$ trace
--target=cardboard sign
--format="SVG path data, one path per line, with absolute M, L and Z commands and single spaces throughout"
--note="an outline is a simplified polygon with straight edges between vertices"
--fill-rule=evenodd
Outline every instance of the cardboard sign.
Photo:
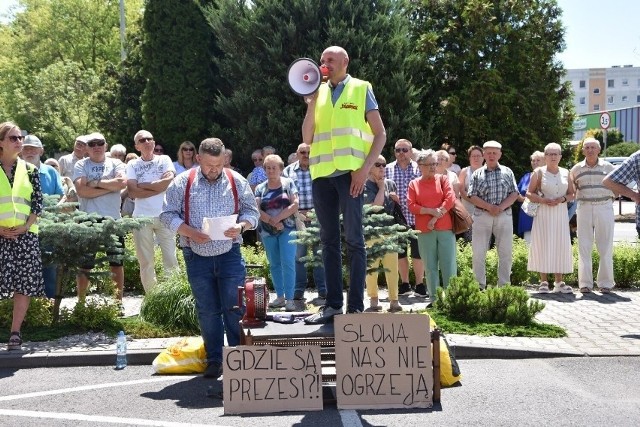
M 268 346 L 240 346 L 236 347 L 225 347 L 223 353 L 223 393 L 225 414 L 257 413 L 322 410 L 323 405 L 321 369 L 321 352 L 319 346 L 305 346 L 285 348 Z
M 335 346 L 337 379 L 336 384 L 337 406 L 341 409 L 411 408 L 428 408 L 432 406 L 433 398 L 433 373 L 429 321 L 429 316 L 418 314 L 394 315 L 370 313 L 343 315 L 334 317 L 335 333 Z

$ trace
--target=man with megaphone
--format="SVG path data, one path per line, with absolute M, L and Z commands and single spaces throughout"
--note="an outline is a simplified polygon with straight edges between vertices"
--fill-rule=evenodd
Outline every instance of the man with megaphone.
M 320 308 L 319 312 L 305 319 L 306 324 L 320 324 L 331 322 L 334 316 L 343 312 L 341 239 L 340 214 L 342 213 L 348 256 L 351 262 L 346 313 L 358 313 L 364 310 L 364 292 L 366 272 L 366 252 L 362 226 L 363 192 L 369 171 L 379 156 L 386 141 L 386 132 L 370 82 L 357 79 L 347 74 L 349 59 L 347 52 L 340 46 L 327 47 L 322 54 L 320 62 L 328 71 L 328 82 L 320 85 L 315 93 L 305 96 L 307 110 L 302 127 L 303 141 L 311 145 L 309 165 L 311 173 L 314 207 L 320 226 L 320 235 L 327 290 L 326 305 Z

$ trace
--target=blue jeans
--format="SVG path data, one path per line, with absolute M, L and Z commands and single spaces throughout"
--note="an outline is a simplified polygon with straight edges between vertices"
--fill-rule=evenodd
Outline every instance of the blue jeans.
M 293 299 L 295 283 L 295 258 L 296 246 L 290 242 L 295 239 L 290 233 L 295 230 L 291 228 L 285 228 L 279 235 L 270 235 L 267 233 L 262 233 L 261 235 L 268 261 L 272 280 L 277 296 L 280 297 L 284 296 L 288 300 Z
M 362 225 L 363 194 L 354 198 L 350 195 L 351 173 L 346 173 L 335 177 L 313 179 L 312 185 L 313 197 L 316 216 L 320 225 L 320 237 L 322 244 L 322 256 L 326 278 L 327 295 L 326 304 L 336 309 L 343 307 L 343 292 L 340 214 L 342 212 L 347 250 L 347 256 L 350 262 L 350 273 L 347 306 L 347 311 L 364 310 L 363 304 L 366 272 L 366 253 Z
M 304 262 L 300 261 L 300 258 L 305 257 L 308 252 L 308 247 L 303 244 L 296 244 L 296 260 L 295 264 L 296 274 L 296 278 L 294 295 L 294 299 L 300 299 L 304 298 L 304 293 L 308 284 L 307 273 L 307 269 Z M 326 297 L 326 287 L 324 267 L 322 266 L 313 267 L 313 279 L 317 289 L 319 296 Z M 317 245 L 310 248 L 314 253 L 318 251 L 318 247 Z
M 53 264 L 48 265 L 43 265 L 42 272 L 44 281 L 45 293 L 47 298 L 55 298 L 56 294 L 57 265 Z
M 188 247 L 183 248 L 183 252 L 188 278 L 194 298 L 202 335 L 207 355 L 207 362 L 222 362 L 222 352 L 225 331 L 229 347 L 240 345 L 240 322 L 244 314 L 245 306 L 238 307 L 238 286 L 243 286 L 246 274 L 245 263 L 241 255 L 239 244 L 233 244 L 232 249 L 225 253 L 215 256 L 202 256 L 195 253 Z

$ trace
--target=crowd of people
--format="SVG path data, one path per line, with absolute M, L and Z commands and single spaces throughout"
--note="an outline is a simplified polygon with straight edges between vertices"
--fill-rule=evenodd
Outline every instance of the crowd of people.
M 207 377 L 218 378 L 222 372 L 222 350 L 225 333 L 229 346 L 238 345 L 244 307 L 238 305 L 237 288 L 245 283 L 246 267 L 240 251 L 243 233 L 254 229 L 264 246 L 276 295 L 269 307 L 304 312 L 308 275 L 303 260 L 309 250 L 322 252 L 322 265 L 312 268 L 319 310 L 305 319 L 307 324 L 324 324 L 339 314 L 381 311 L 377 271 L 367 274 L 367 248 L 383 238 L 363 239 L 363 205 L 374 205 L 395 218 L 396 210 L 417 236 L 399 253 L 393 252 L 369 263 L 383 266 L 389 291 L 389 312 L 403 311 L 399 296 L 413 295 L 434 304 L 438 287 L 447 288 L 450 278 L 457 276 L 456 243 L 451 212 L 458 198 L 474 218 L 472 229 L 456 237 L 471 243 L 473 272 L 480 288 L 510 284 L 514 227 L 512 204 L 525 199 L 539 205 L 534 219 L 519 211 L 518 232 L 529 244 L 528 270 L 540 273 L 539 292 L 573 292 L 562 276 L 573 271 L 568 203 L 577 203 L 578 271 L 580 292 L 592 292 L 595 284 L 605 294 L 615 286 L 612 263 L 614 218 L 611 203 L 618 193 L 640 202 L 640 195 L 625 186 L 632 180 L 640 181 L 640 150 L 616 170 L 600 157 L 600 142 L 588 137 L 583 144 L 585 159 L 569 170 L 560 167 L 562 148 L 554 142 L 531 155 L 531 169 L 517 184 L 512 170 L 501 162 L 502 144 L 492 140 L 467 148 L 469 167 L 456 164 L 456 147 L 446 142 L 437 150 L 417 150 L 407 138 L 395 141 L 391 163 L 381 154 L 386 141 L 386 132 L 371 84 L 348 75 L 349 56 L 343 48 L 333 45 L 322 53 L 321 62 L 328 68 L 328 82 L 305 98 L 307 109 L 302 126 L 302 141 L 285 163 L 272 146 L 254 150 L 251 156 L 254 167 L 246 177 L 232 164 L 233 154 L 219 138 L 207 138 L 197 146 L 188 140 L 181 143 L 174 163 L 148 130 L 139 130 L 132 138 L 137 155 L 118 144 L 110 148 L 101 133 L 77 136 L 71 154 L 41 162 L 44 146 L 36 135 L 26 135 L 13 122 L 0 123 L 0 298 L 13 298 L 14 305 L 8 350 L 21 348 L 21 327 L 31 297 L 55 297 L 55 265 L 41 265 L 37 220 L 43 209 L 43 194 L 58 194 L 61 203 L 77 200 L 81 211 L 117 219 L 124 215 L 150 220 L 133 234 L 142 285 L 147 293 L 157 284 L 154 261 L 155 245 L 161 248 L 164 272 L 177 271 L 176 234 L 184 260 L 207 353 Z M 319 246 L 293 245 L 295 231 L 310 226 L 313 211 L 319 222 Z M 96 254 L 89 254 L 76 277 L 79 300 L 85 298 Z M 232 224 L 215 240 L 203 227 L 211 218 L 232 217 Z M 498 253 L 498 283 L 487 283 L 486 254 L 494 244 Z M 115 260 L 109 264 L 120 300 L 124 281 L 122 262 Z M 346 308 L 343 293 L 342 233 L 349 262 Z M 594 241 L 600 255 L 596 281 L 592 275 L 592 248 Z M 413 266 L 415 281 L 411 284 L 409 267 Z M 554 275 L 553 287 L 549 284 L 548 272 Z M 365 289 L 370 301 L 364 306 Z

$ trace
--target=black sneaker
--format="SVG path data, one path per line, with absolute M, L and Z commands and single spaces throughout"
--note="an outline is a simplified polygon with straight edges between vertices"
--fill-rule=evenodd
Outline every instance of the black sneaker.
M 423 284 L 417 284 L 415 288 L 414 295 L 414 296 L 424 298 L 428 297 L 428 294 L 426 290 L 426 286 Z
M 411 295 L 412 292 L 410 284 L 406 282 L 404 282 L 400 284 L 399 289 L 399 295 Z
M 358 314 L 362 313 L 362 310 L 349 308 L 347 310 L 347 314 Z
M 324 324 L 332 322 L 335 315 L 342 314 L 342 308 L 336 309 L 330 306 L 322 306 L 317 313 L 307 317 L 304 320 L 306 324 Z
M 223 370 L 221 362 L 215 362 L 215 361 L 209 363 L 205 371 L 203 376 L 206 378 L 210 378 L 217 379 L 223 374 Z

